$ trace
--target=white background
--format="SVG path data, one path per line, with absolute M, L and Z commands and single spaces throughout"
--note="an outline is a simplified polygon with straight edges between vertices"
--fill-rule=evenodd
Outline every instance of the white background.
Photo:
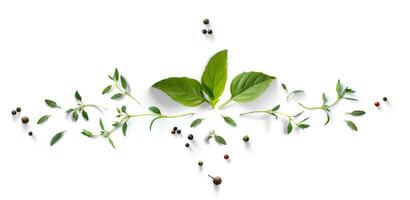
M 246 2 L 211 0 L 198 2 L 177 0 L 167 1 L 108 1 L 74 0 L 70 1 L 42 0 L 34 1 L 0 0 L 0 60 L 2 93 L 0 147 L 0 199 L 266 199 L 410 199 L 410 178 L 408 116 L 408 74 L 410 46 L 410 3 L 406 1 L 353 0 L 337 1 L 250 1 Z M 172 76 L 187 76 L 199 79 L 206 63 L 211 55 L 222 49 L 229 49 L 229 80 L 242 71 L 261 71 L 277 77 L 265 94 L 252 103 L 231 105 L 220 111 L 211 111 L 205 104 L 196 108 L 183 107 L 150 86 L 158 80 Z M 311 128 L 288 135 L 284 133 L 284 121 L 267 116 L 239 117 L 238 113 L 256 109 L 269 109 L 280 103 L 284 112 L 295 113 L 302 109 L 296 103 L 300 101 L 310 105 L 321 103 L 321 93 L 326 92 L 333 101 L 337 78 L 357 91 L 358 103 L 343 101 L 332 110 L 332 120 L 328 126 L 322 127 L 325 117 L 321 111 L 309 112 Z M 164 113 L 175 114 L 192 111 L 197 113 L 195 117 L 158 121 L 150 133 L 148 129 L 150 118 L 136 119 L 130 122 L 127 138 L 118 131 L 112 136 L 118 148 L 114 151 L 104 139 L 93 140 L 80 135 L 82 128 L 97 131 L 99 116 L 108 124 L 114 120 L 114 108 L 126 103 L 132 113 L 142 113 L 151 105 L 158 105 Z M 75 105 L 73 94 L 78 88 L 85 102 L 101 104 L 111 109 L 103 114 L 90 108 L 90 122 L 72 123 L 61 110 L 50 110 L 43 102 L 44 98 L 54 99 L 65 108 Z M 117 102 L 99 94 L 110 81 L 106 78 L 116 66 L 127 77 L 133 94 L 144 103 L 139 106 L 128 100 Z M 214 129 L 227 140 L 228 145 L 224 148 L 214 143 L 206 144 L 202 140 L 210 129 Z M 288 102 L 284 101 L 284 93 L 279 87 L 284 81 L 290 89 L 303 89 L 307 94 Z M 10 113 L 16 106 L 22 106 L 22 115 L 28 115 L 32 121 L 26 129 Z M 207 38 L 202 35 L 202 20 L 209 16 L 215 38 Z M 218 113 L 231 115 L 239 124 L 237 128 L 232 128 L 223 123 Z M 49 147 L 49 142 L 54 133 L 67 129 L 63 139 L 53 147 Z M 364 117 L 350 118 L 343 113 L 354 109 L 363 109 L 368 112 Z M 189 123 L 197 117 L 206 117 L 206 121 L 196 129 L 189 129 Z M 35 122 L 42 114 L 53 114 L 52 118 L 42 126 L 36 126 Z M 223 178 L 223 184 L 215 188 L 207 174 L 218 175 Z M 195 142 L 190 150 L 184 147 L 187 133 L 195 134 Z M 360 129 L 354 133 L 344 124 L 344 119 L 353 119 Z M 175 124 L 182 129 L 183 135 L 178 138 L 168 132 Z M 380 111 L 373 106 L 374 101 L 380 101 L 384 95 L 391 99 L 389 104 L 382 102 Z M 247 133 L 251 138 L 249 146 L 244 145 L 241 139 Z M 230 163 L 223 159 L 224 153 L 230 153 Z M 199 159 L 205 163 L 201 170 L 196 164 Z M 32 130 L 36 137 L 27 136 L 27 130 Z M 230 96 L 227 89 L 222 99 L 226 100 Z

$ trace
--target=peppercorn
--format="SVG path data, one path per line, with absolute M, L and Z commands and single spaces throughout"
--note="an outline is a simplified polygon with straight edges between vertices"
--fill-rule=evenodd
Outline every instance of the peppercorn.
M 29 118 L 25 116 L 21 118 L 21 120 L 23 124 L 27 124 L 29 122 Z
M 202 31 L 203 34 L 206 34 L 207 32 L 206 28 L 205 30 L 204 28 Z
M 181 134 L 181 130 L 177 130 L 177 133 L 180 134 Z
M 28 135 L 31 136 L 33 135 L 33 132 L 30 131 L 29 133 L 28 131 Z
M 177 127 L 173 127 L 173 129 L 175 132 L 178 128 Z
M 186 147 L 188 148 L 190 145 L 189 143 L 186 143 L 185 146 Z
M 387 102 L 386 101 L 388 100 L 387 97 L 383 97 L 383 101 Z
M 189 140 L 193 140 L 193 138 L 194 138 L 192 134 L 189 134 L 188 137 Z
M 198 161 L 198 165 L 201 166 L 203 166 L 203 161 Z
M 375 102 L 374 104 L 377 108 L 378 106 L 379 108 L 380 104 L 379 102 Z
M 213 34 L 213 30 L 211 29 L 209 29 L 208 32 L 209 35 L 212 35 Z
M 250 136 L 247 135 L 243 136 L 243 140 L 244 142 L 248 142 L 249 141 L 249 137 Z
M 209 24 L 209 19 L 207 18 L 206 17 L 203 21 L 204 24 L 207 25 Z
M 16 115 L 17 114 L 16 110 L 12 110 L 12 115 Z
M 225 154 L 224 157 L 224 159 L 227 159 L 225 160 L 229 159 L 229 155 L 227 154 Z
M 173 130 L 170 132 L 173 134 L 177 133 Z
M 214 184 L 216 185 L 220 185 L 222 182 L 222 178 L 218 176 L 212 177 L 211 175 L 207 175 L 211 178 L 212 178 Z
M 21 112 L 21 108 L 19 107 L 17 107 L 16 110 L 17 112 Z

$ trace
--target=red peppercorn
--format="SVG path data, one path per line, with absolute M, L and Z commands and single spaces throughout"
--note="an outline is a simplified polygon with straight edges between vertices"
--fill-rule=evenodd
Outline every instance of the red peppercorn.
M 379 102 L 375 102 L 374 104 L 377 108 L 378 106 L 379 108 L 380 104 Z
M 224 157 L 224 159 L 227 159 L 225 160 L 229 159 L 229 155 L 227 154 L 225 154 Z

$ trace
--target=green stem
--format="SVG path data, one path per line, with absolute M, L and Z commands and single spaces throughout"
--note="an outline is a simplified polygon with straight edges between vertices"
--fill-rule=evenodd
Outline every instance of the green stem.
M 256 111 L 252 111 L 239 114 L 242 115 L 240 116 L 245 115 L 259 113 L 275 114 L 284 116 L 290 119 L 291 117 L 292 119 L 292 116 L 288 114 L 280 112 L 268 110 L 258 110 Z
M 314 107 L 309 107 L 304 105 L 300 103 L 298 103 L 299 105 L 308 110 L 314 110 L 319 109 L 323 109 L 323 106 L 322 106 L 318 107 L 320 106 Z
M 119 87 L 117 82 L 114 82 L 114 87 L 116 87 L 120 92 L 129 97 L 133 100 L 138 104 L 140 105 L 141 103 L 127 91 L 122 89 Z
M 220 109 L 231 102 L 233 100 L 231 99 L 228 100 L 221 104 L 218 108 Z
M 83 108 L 88 107 L 93 107 L 99 110 L 106 110 L 108 109 L 104 107 L 99 105 L 93 104 L 83 104 L 79 107 Z

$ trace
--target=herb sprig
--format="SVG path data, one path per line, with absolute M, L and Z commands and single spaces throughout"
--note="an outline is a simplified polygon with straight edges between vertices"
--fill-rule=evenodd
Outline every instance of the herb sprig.
M 308 128 L 310 125 L 305 123 L 309 118 L 309 117 L 297 122 L 296 120 L 299 116 L 303 114 L 303 111 L 295 115 L 292 115 L 282 112 L 277 111 L 280 109 L 280 105 L 278 105 L 273 108 L 269 110 L 259 110 L 242 113 L 240 114 L 241 116 L 250 114 L 263 113 L 271 115 L 278 119 L 279 116 L 281 116 L 287 119 L 287 122 L 286 131 L 289 135 L 293 130 L 293 128 L 294 126 L 299 128 L 302 129 Z
M 285 91 L 287 96 L 286 95 L 286 100 L 288 101 L 294 96 L 300 93 L 304 93 L 304 91 L 302 90 L 294 90 L 290 92 L 289 91 L 287 87 L 284 83 L 281 83 L 281 86 L 284 91 Z
M 79 114 L 81 114 L 83 118 L 87 121 L 89 120 L 89 116 L 85 109 L 85 108 L 90 107 L 92 107 L 98 110 L 106 110 L 106 108 L 102 106 L 94 104 L 86 104 L 84 103 L 80 94 L 77 90 L 74 95 L 77 103 L 77 106 L 69 109 L 65 112 L 72 115 L 71 116 L 71 117 L 73 121 L 77 121 L 79 117 Z
M 351 95 L 356 92 L 352 89 L 348 87 L 343 88 L 342 84 L 341 84 L 340 80 L 338 80 L 336 85 L 337 99 L 332 103 L 328 103 L 328 99 L 325 93 L 322 94 L 322 102 L 323 102 L 321 106 L 317 106 L 311 107 L 306 106 L 301 103 L 299 103 L 299 105 L 308 110 L 321 110 L 324 112 L 325 112 L 327 118 L 325 123 L 323 124 L 326 125 L 329 123 L 330 119 L 330 112 L 332 111 L 329 109 L 336 105 L 343 99 L 354 101 L 358 101 L 358 100 L 349 96 L 350 95 Z
M 222 136 L 215 134 L 217 133 L 213 130 L 212 129 L 209 133 L 207 139 L 209 143 L 209 141 L 211 138 L 215 138 L 214 139 L 217 144 L 225 145 L 227 144 L 225 140 Z
M 135 97 L 131 95 L 129 87 L 125 78 L 122 74 L 121 75 L 116 67 L 112 76 L 110 75 L 108 76 L 111 81 L 112 79 L 112 83 L 104 88 L 102 92 L 103 95 L 108 93 L 112 91 L 113 87 L 114 88 L 118 91 L 110 97 L 112 98 L 110 99 L 117 100 L 122 98 L 125 96 L 127 96 L 133 100 L 138 104 L 140 104 L 140 103 Z

